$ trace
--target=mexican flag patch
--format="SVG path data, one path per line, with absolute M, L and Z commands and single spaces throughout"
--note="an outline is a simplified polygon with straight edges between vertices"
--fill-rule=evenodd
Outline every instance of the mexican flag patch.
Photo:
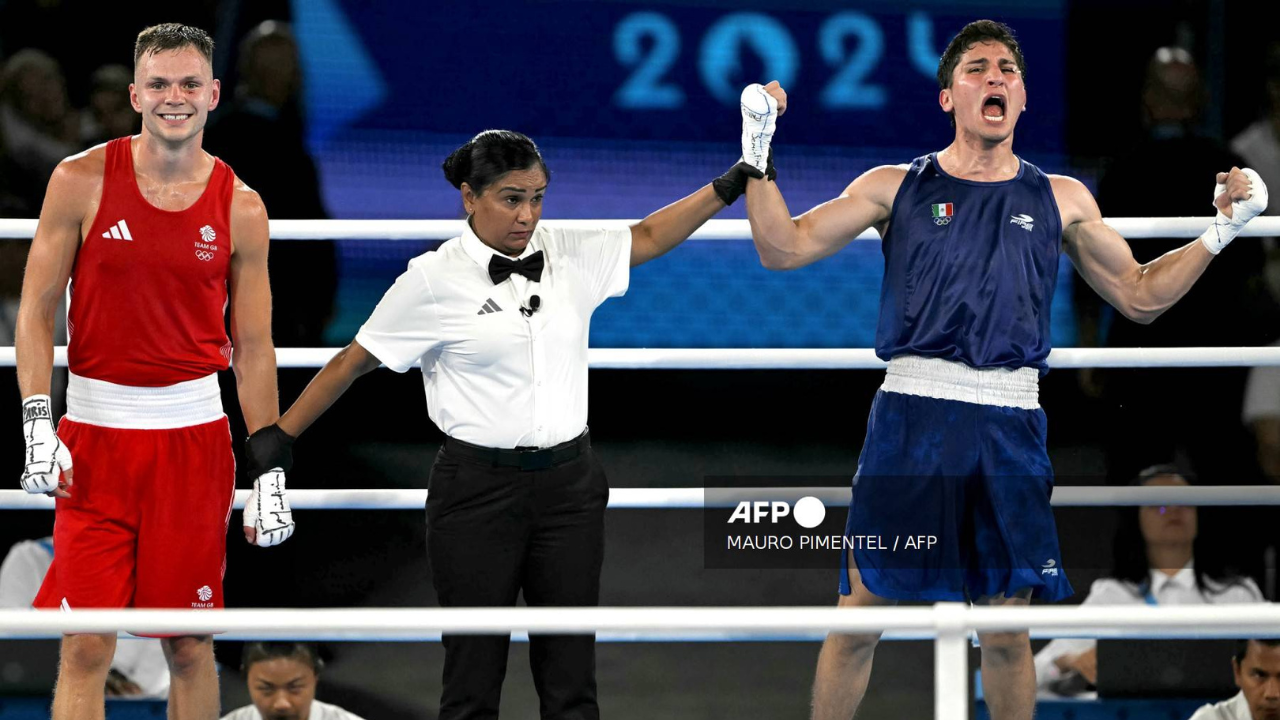
M 940 225 L 945 225 L 949 223 L 954 214 L 954 203 L 941 203 L 939 204 L 933 204 L 931 207 L 935 224 Z

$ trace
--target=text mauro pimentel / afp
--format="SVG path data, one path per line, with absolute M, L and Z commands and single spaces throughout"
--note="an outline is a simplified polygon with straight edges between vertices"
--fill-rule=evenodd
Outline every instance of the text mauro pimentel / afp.
M 939 542 L 934 535 L 896 535 L 892 536 L 870 535 L 823 535 L 803 534 L 795 536 L 784 534 L 762 534 L 756 535 L 726 535 L 726 550 L 787 550 L 795 548 L 809 550 L 848 550 L 853 549 L 873 551 L 929 551 Z

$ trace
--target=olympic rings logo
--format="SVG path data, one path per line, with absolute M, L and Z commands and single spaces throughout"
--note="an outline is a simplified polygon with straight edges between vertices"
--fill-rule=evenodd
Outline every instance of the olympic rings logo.
M 202 250 L 198 250 L 194 253 L 198 259 L 204 261 L 209 261 L 213 259 L 215 253 L 211 252 Z

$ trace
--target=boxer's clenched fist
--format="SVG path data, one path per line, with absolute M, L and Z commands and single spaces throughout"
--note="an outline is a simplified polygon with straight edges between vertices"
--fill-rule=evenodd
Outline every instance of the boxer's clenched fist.
M 57 436 L 53 422 L 50 397 L 46 395 L 33 395 L 23 401 L 23 427 L 26 446 L 24 471 L 21 480 L 21 486 L 26 492 L 34 494 L 50 494 L 56 497 L 71 497 L 66 489 L 72 484 L 73 466 L 70 452 Z
M 1212 253 L 1216 255 L 1233 240 L 1248 222 L 1266 209 L 1268 201 L 1268 192 L 1265 184 L 1257 173 L 1249 168 L 1233 168 L 1228 172 L 1217 174 L 1213 200 L 1217 213 L 1213 224 L 1200 238 L 1205 247 Z
M 742 118 L 742 142 L 743 161 L 754 167 L 759 173 L 767 172 L 771 140 L 775 130 L 777 118 L 786 110 L 786 94 L 778 82 L 774 81 L 765 86 L 754 84 L 747 86 L 741 94 L 740 107 Z

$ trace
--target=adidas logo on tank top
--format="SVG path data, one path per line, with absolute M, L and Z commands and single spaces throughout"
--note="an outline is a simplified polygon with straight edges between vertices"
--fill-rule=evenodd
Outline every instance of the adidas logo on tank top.
M 121 219 L 118 223 L 110 227 L 109 231 L 102 233 L 102 238 L 110 238 L 121 239 L 129 241 L 133 240 L 125 220 Z

